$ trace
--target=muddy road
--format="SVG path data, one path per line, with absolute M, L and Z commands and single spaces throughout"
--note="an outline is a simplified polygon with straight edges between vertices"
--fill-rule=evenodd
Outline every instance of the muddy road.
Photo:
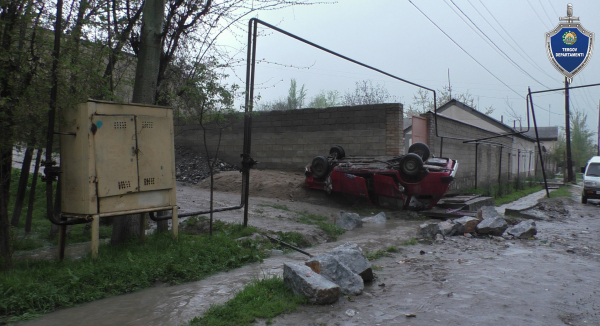
M 404 213 L 394 213 L 384 225 L 370 225 L 347 232 L 335 242 L 328 242 L 327 236 L 315 226 L 295 223 L 296 212 L 307 212 L 333 217 L 345 204 L 323 198 L 321 193 L 307 194 L 305 199 L 299 198 L 305 190 L 295 188 L 291 198 L 287 192 L 280 192 L 280 198 L 250 198 L 250 224 L 262 229 L 301 232 L 315 245 L 306 250 L 314 254 L 323 253 L 346 241 L 358 243 L 366 252 L 396 246 L 401 250 L 373 262 L 377 279 L 366 286 L 364 294 L 354 297 L 342 297 L 337 304 L 324 306 L 301 306 L 296 312 L 273 319 L 273 325 L 557 325 L 600 325 L 600 206 L 583 205 L 572 199 L 557 199 L 544 207 L 548 210 L 561 211 L 548 221 L 537 221 L 538 233 L 535 240 L 497 240 L 486 238 L 451 237 L 441 242 L 426 242 L 408 246 L 401 245 L 416 235 L 418 225 L 424 221 L 408 220 Z M 29 325 L 175 325 L 183 324 L 206 311 L 210 305 L 227 301 L 251 279 L 272 275 L 281 275 L 283 262 L 303 262 L 307 257 L 297 253 L 269 257 L 263 262 L 209 277 L 201 281 L 170 287 L 160 286 L 130 294 L 118 296 L 51 313 L 24 324 Z M 207 207 L 207 190 L 197 187 L 178 187 L 178 200 L 183 211 Z M 224 190 L 216 193 L 216 206 L 238 204 L 240 199 L 238 194 Z M 215 214 L 220 220 L 241 223 L 242 210 Z M 577 195 L 580 189 L 574 188 L 572 194 Z

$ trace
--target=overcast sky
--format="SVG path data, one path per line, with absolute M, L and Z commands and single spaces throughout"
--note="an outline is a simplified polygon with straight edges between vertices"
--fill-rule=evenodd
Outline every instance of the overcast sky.
M 524 98 L 530 86 L 532 91 L 564 87 L 564 78 L 550 63 L 545 50 L 545 33 L 556 27 L 561 17 L 566 15 L 567 2 L 554 0 L 495 1 L 485 0 L 412 0 L 415 6 L 407 0 L 341 0 L 337 3 L 294 7 L 282 10 L 259 13 L 258 18 L 334 51 L 403 78 L 430 88 L 439 89 L 448 84 L 448 68 L 453 92 L 467 92 L 471 94 L 479 108 L 493 106 L 495 110 L 492 116 L 497 119 L 504 115 L 505 122 L 513 120 L 507 116 L 507 99 L 525 120 L 526 111 Z M 307 87 L 309 99 L 322 90 L 337 90 L 341 93 L 353 90 L 356 81 L 369 79 L 384 86 L 406 106 L 413 102 L 412 96 L 419 89 L 350 63 L 275 32 L 263 29 L 267 35 L 258 38 L 256 57 L 272 63 L 260 63 L 256 70 L 257 92 L 265 101 L 286 96 L 291 77 Z M 534 103 L 540 107 L 536 111 L 539 126 L 564 125 L 564 92 L 534 95 Z M 598 123 L 598 102 L 600 98 L 600 87 L 570 91 L 572 109 L 578 109 L 588 114 L 588 127 L 596 131 Z M 600 33 L 600 1 L 595 0 L 573 1 L 574 16 L 580 17 L 582 26 L 592 32 Z M 575 77 L 571 86 L 600 83 L 600 53 L 595 53 L 586 68 Z M 245 75 L 245 67 L 236 72 L 242 80 Z M 476 28 L 478 27 L 495 43 L 498 49 Z M 232 40 L 224 36 L 220 41 L 224 44 Z M 423 11 L 433 22 L 429 21 L 416 7 Z M 447 33 L 460 47 L 453 43 L 443 32 Z M 514 63 L 505 57 L 500 50 L 504 52 Z

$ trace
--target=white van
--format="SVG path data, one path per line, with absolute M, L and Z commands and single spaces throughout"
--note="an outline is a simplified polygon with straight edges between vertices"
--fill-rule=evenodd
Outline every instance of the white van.
M 586 204 L 588 199 L 600 199 L 600 156 L 594 156 L 587 163 L 586 167 L 582 167 L 583 179 L 584 186 L 581 197 L 581 203 Z

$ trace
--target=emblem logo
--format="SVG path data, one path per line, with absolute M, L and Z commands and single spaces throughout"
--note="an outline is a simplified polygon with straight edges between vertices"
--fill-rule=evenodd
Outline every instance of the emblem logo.
M 564 33 L 562 38 L 564 43 L 568 45 L 571 45 L 575 43 L 577 39 L 577 37 L 575 33 L 570 31 Z
M 578 22 L 580 17 L 573 17 L 573 11 L 572 4 L 567 4 L 567 17 L 560 17 L 561 22 L 552 30 L 546 34 L 546 50 L 549 58 L 553 66 L 566 77 L 568 82 L 571 83 L 574 76 L 578 73 L 588 64 L 593 52 L 594 33 L 588 31 Z

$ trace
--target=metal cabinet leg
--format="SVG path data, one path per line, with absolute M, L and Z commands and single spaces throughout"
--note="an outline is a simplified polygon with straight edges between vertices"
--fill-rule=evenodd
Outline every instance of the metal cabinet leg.
M 97 215 L 93 215 L 92 218 L 92 227 L 91 231 L 92 235 L 91 244 L 91 251 L 92 257 L 95 261 L 96 260 L 98 256 L 99 240 L 99 220 L 101 218 Z
M 177 211 L 178 213 L 178 208 L 177 206 L 173 206 L 172 213 L 172 231 L 173 237 L 176 241 L 178 237 L 178 216 Z
M 59 225 L 58 241 L 59 243 L 59 254 L 58 258 L 61 263 L 64 259 L 66 243 L 66 236 L 67 226 L 65 225 Z
M 139 232 L 140 230 L 139 240 L 140 244 L 144 243 L 146 238 L 146 230 L 147 218 L 149 214 L 150 213 L 142 213 L 140 219 L 140 227 Z

